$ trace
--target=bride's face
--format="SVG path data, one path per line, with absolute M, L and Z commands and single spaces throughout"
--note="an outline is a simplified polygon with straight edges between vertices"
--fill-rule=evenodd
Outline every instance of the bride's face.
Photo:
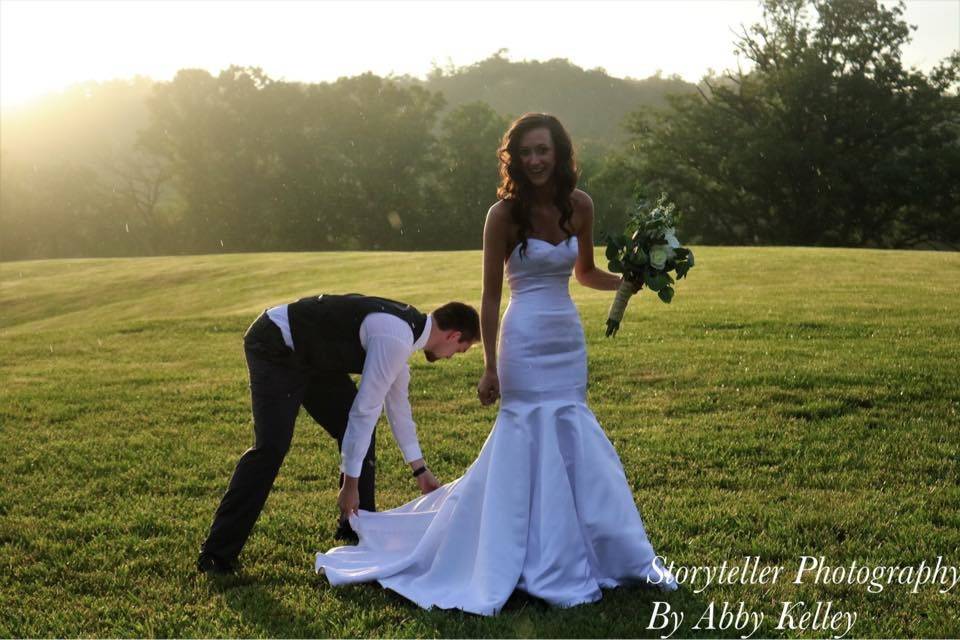
M 549 129 L 545 128 L 537 128 L 527 132 L 521 137 L 518 153 L 524 173 L 536 188 L 544 185 L 552 178 L 555 165 L 555 149 Z

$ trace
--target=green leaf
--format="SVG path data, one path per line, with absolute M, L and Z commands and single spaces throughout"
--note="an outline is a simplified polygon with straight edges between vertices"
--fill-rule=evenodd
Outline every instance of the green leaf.
M 670 284 L 671 280 L 666 274 L 657 272 L 648 269 L 644 271 L 644 282 L 649 289 L 656 292 Z
M 619 253 L 619 249 L 615 244 L 612 239 L 608 239 L 608 243 L 606 249 L 606 258 L 609 260 L 615 260 Z
M 648 258 L 645 252 L 641 248 L 637 253 L 628 255 L 624 262 L 635 270 L 642 270 L 648 263 Z
M 665 303 L 670 303 L 674 295 L 674 289 L 669 286 L 665 286 L 657 292 L 660 299 Z
M 676 268 L 677 280 L 681 279 L 685 277 L 690 267 L 688 262 L 684 261 L 677 261 Z
M 622 273 L 624 266 L 620 260 L 615 259 L 608 262 L 608 271 L 615 273 Z

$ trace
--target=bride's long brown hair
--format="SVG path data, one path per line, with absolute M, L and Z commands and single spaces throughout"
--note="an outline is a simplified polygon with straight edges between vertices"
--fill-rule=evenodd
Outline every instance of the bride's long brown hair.
M 576 162 L 570 137 L 558 119 L 552 115 L 543 113 L 526 113 L 513 122 L 504 136 L 498 150 L 500 182 L 497 192 L 498 198 L 510 201 L 512 219 L 519 229 L 521 256 L 525 253 L 529 234 L 532 229 L 532 219 L 533 187 L 523 170 L 518 148 L 522 138 L 530 130 L 545 128 L 549 130 L 555 150 L 555 164 L 552 179 L 555 188 L 554 203 L 560 211 L 559 225 L 569 238 L 573 233 L 570 223 L 573 214 L 572 195 L 578 180 Z

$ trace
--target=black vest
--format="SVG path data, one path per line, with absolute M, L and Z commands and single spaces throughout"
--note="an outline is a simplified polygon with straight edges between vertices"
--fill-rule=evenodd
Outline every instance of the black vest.
M 361 344 L 359 337 L 360 326 L 368 314 L 375 313 L 388 313 L 405 321 L 412 328 L 414 343 L 421 337 L 426 325 L 426 316 L 410 305 L 386 299 L 355 294 L 339 295 L 323 294 L 302 299 L 288 305 L 288 317 L 295 353 L 300 361 L 312 370 L 354 373 L 362 373 L 366 353 Z

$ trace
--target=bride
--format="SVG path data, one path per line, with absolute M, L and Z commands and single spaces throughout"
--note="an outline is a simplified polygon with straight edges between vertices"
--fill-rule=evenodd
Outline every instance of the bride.
M 488 212 L 483 239 L 483 291 L 480 317 L 486 368 L 478 387 L 478 397 L 484 405 L 502 401 L 495 425 L 475 461 L 460 478 L 399 508 L 379 513 L 359 512 L 349 520 L 360 539 L 358 546 L 340 547 L 316 555 L 316 568 L 334 585 L 374 580 L 423 607 L 455 608 L 481 615 L 496 615 L 516 588 L 561 607 L 597 601 L 602 589 L 630 583 L 652 584 L 669 591 L 678 588 L 673 577 L 655 557 L 618 456 L 586 403 L 587 370 L 584 334 L 567 286 L 572 269 L 581 285 L 600 290 L 617 290 L 621 279 L 595 267 L 593 255 L 593 203 L 587 194 L 575 188 L 577 177 L 570 138 L 558 120 L 548 114 L 526 114 L 511 124 L 499 150 L 501 182 L 497 202 Z M 511 293 L 497 347 L 498 324 L 504 269 Z

